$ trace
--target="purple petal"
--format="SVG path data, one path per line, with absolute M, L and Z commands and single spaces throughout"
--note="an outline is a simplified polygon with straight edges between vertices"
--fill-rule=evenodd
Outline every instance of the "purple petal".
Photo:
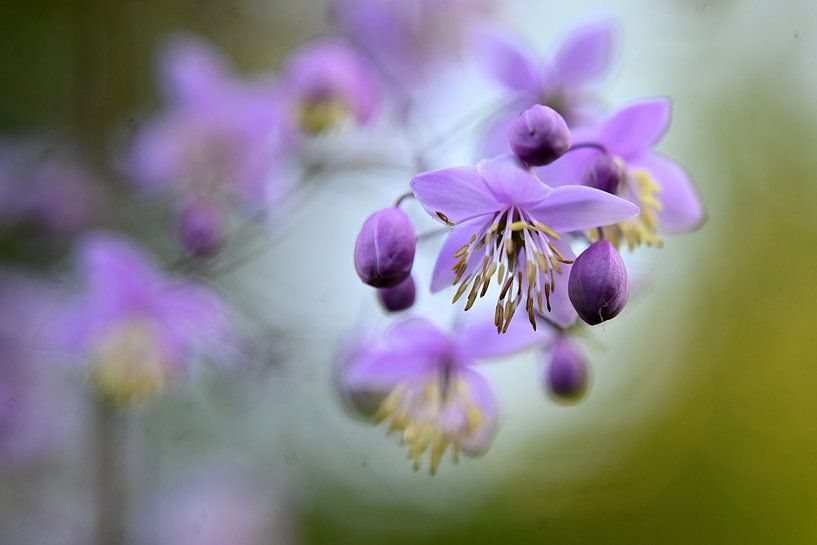
M 632 162 L 630 166 L 634 168 L 642 168 L 650 172 L 661 187 L 661 191 L 658 196 L 664 205 L 660 213 L 659 228 L 662 232 L 683 232 L 693 230 L 700 226 L 706 219 L 706 211 L 700 198 L 689 176 L 682 167 L 668 158 L 659 154 L 649 154 Z
M 636 216 L 639 212 L 638 207 L 627 200 L 593 188 L 575 185 L 559 187 L 552 190 L 549 196 L 533 207 L 527 209 L 535 218 L 558 232 L 568 232 L 579 231 L 612 224 L 625 219 Z
M 177 38 L 163 50 L 160 66 L 160 75 L 165 92 L 169 99 L 179 104 L 196 105 L 205 105 L 224 87 L 229 71 L 229 64 L 222 55 L 208 44 L 196 38 L 188 36 Z
M 611 22 L 605 21 L 582 26 L 573 31 L 562 44 L 556 56 L 554 70 L 554 77 L 565 87 L 575 87 L 598 78 L 606 72 L 613 57 L 613 41 L 615 37 L 615 27 Z
M 586 170 L 594 158 L 596 158 L 601 152 L 598 150 L 590 148 L 572 150 L 553 163 L 535 169 L 536 174 L 542 182 L 554 188 L 567 185 L 580 185 Z
M 488 74 L 511 90 L 526 92 L 535 92 L 539 82 L 535 60 L 531 59 L 511 37 L 497 32 L 485 32 L 478 38 L 476 46 L 476 54 L 478 60 Z
M 460 445 L 464 453 L 470 456 L 479 456 L 485 453 L 489 448 L 498 430 L 498 405 L 492 388 L 486 379 L 474 371 L 466 368 L 460 372 L 460 378 L 466 383 L 472 401 L 480 410 L 482 417 L 482 424 L 471 437 L 462 440 Z
M 511 206 L 527 206 L 542 201 L 551 193 L 552 189 L 535 179 L 530 172 L 523 167 L 513 155 L 505 155 L 496 158 L 483 160 L 477 166 L 477 171 L 491 192 L 495 195 L 495 199 L 501 203 L 503 208 Z
M 509 141 L 509 136 L 510 128 L 519 112 L 525 107 L 513 108 L 509 108 L 500 112 L 490 122 L 484 136 L 481 148 L 482 157 L 492 157 L 510 152 Z
M 502 206 L 478 173 L 476 168 L 470 167 L 456 167 L 443 169 L 422 173 L 416 176 L 411 180 L 410 185 L 420 203 L 429 214 L 436 219 L 441 220 L 440 213 L 444 215 L 450 222 L 457 223 L 499 210 Z
M 519 312 L 513 319 L 507 331 L 503 334 L 497 333 L 497 329 L 492 319 L 474 320 L 463 327 L 457 334 L 457 341 L 461 352 L 467 360 L 500 358 L 526 349 L 541 343 L 543 339 L 541 334 L 533 331 L 524 312 Z
M 671 117 L 672 104 L 668 98 L 641 99 L 624 107 L 613 114 L 604 122 L 599 139 L 613 154 L 628 160 L 649 150 L 661 138 L 668 127 Z
M 439 253 L 434 268 L 430 288 L 433 293 L 452 286 L 455 278 L 453 267 L 459 259 L 454 257 L 455 253 L 468 242 L 471 236 L 477 234 L 487 220 L 486 218 L 476 218 L 476 219 L 459 224 L 450 232 Z M 469 268 L 478 261 L 479 257 L 476 253 L 472 256 Z

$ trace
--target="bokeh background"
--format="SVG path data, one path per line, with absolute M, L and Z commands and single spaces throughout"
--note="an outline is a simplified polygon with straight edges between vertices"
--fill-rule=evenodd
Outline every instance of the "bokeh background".
M 436 477 L 412 472 L 397 441 L 345 412 L 332 387 L 332 362 L 339 342 L 363 321 L 385 321 L 351 266 L 351 250 L 362 219 L 401 192 L 411 173 L 379 171 L 329 174 L 283 225 L 261 234 L 263 246 L 250 246 L 253 258 L 215 280 L 274 342 L 265 359 L 230 377 L 204 370 L 178 392 L 123 416 L 115 440 L 127 452 L 128 524 L 134 535 L 158 493 L 171 502 L 185 476 L 199 472 L 215 479 L 223 467 L 240 467 L 254 486 L 275 494 L 268 543 L 333 544 L 400 543 L 810 544 L 817 541 L 817 273 L 817 102 L 817 6 L 811 1 L 651 0 L 554 2 L 513 0 L 500 3 L 496 20 L 544 51 L 579 20 L 611 15 L 621 27 L 617 63 L 602 92 L 610 105 L 639 96 L 670 95 L 675 105 L 672 129 L 660 148 L 689 168 L 709 211 L 709 221 L 696 233 L 673 238 L 646 263 L 648 286 L 626 311 L 585 345 L 593 362 L 593 388 L 583 403 L 565 408 L 549 401 L 535 380 L 538 354 L 529 353 L 488 369 L 503 405 L 501 433 L 485 458 L 444 466 Z M 326 31 L 323 5 L 315 1 L 196 0 L 47 2 L 10 0 L 0 5 L 0 129 L 9 134 L 33 128 L 59 132 L 77 145 L 104 177 L 113 201 L 105 221 L 166 252 L 158 238 L 165 219 L 116 200 L 130 190 L 110 166 L 118 147 L 157 106 L 154 63 L 159 46 L 175 31 L 197 32 L 227 52 L 241 72 L 277 69 L 289 51 Z M 81 424 L 52 456 L 2 474 L 0 539 L 4 544 L 87 543 L 93 527 L 93 490 L 100 467 L 85 429 Z M 489 104 L 495 89 L 470 72 L 466 63 L 449 77 L 472 78 L 467 98 L 457 86 L 440 85 L 440 105 L 429 116 L 446 115 L 451 104 Z M 469 161 L 467 152 L 454 145 L 432 154 L 436 166 Z M 245 487 L 218 512 L 252 510 L 252 493 Z M 38 250 L 4 241 L 4 251 L 38 264 Z M 424 293 L 419 309 L 434 313 L 446 307 Z M 88 417 L 83 402 L 67 401 L 64 410 Z M 56 248 L 46 258 L 56 260 L 68 249 Z

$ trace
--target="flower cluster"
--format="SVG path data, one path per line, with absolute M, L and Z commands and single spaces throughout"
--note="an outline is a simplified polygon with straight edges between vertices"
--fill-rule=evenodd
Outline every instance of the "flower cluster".
M 486 297 L 493 301 L 493 320 L 478 320 L 478 336 L 457 329 L 448 334 L 419 317 L 404 319 L 379 341 L 362 343 L 343 357 L 342 388 L 376 404 L 375 420 L 389 420 L 389 431 L 400 431 L 416 468 L 427 451 L 432 474 L 436 470 L 443 452 L 450 447 L 454 456 L 483 454 L 496 430 L 496 400 L 487 381 L 472 370 L 473 362 L 487 354 L 500 355 L 535 344 L 545 349 L 544 386 L 555 400 L 575 401 L 586 391 L 589 377 L 586 360 L 573 336 L 582 323 L 593 327 L 622 313 L 630 295 L 627 269 L 619 250 L 662 245 L 663 234 L 692 231 L 706 218 L 703 206 L 684 168 L 653 150 L 671 122 L 671 102 L 666 98 L 641 99 L 606 113 L 598 106 L 593 89 L 610 64 L 615 32 L 610 22 L 597 22 L 575 30 L 547 63 L 531 58 L 508 37 L 495 32 L 482 34 L 475 51 L 490 75 L 513 93 L 508 107 L 496 112 L 485 137 L 484 158 L 472 166 L 447 167 L 417 173 L 409 182 L 410 193 L 430 218 L 442 225 L 447 234 L 429 278 L 432 293 L 450 289 L 451 302 L 468 311 Z M 414 260 L 419 240 L 401 197 L 397 205 L 375 213 L 362 225 L 353 256 L 361 281 L 376 288 L 386 311 L 395 312 L 411 308 L 415 293 Z M 527 335 L 520 336 L 519 329 L 526 324 Z

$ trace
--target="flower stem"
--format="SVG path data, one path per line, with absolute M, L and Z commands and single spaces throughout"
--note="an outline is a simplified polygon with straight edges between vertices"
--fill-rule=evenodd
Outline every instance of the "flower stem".
M 94 453 L 92 457 L 94 467 L 96 514 L 94 544 L 99 545 L 124 545 L 128 542 L 126 532 L 126 458 L 125 454 L 127 433 L 125 414 L 120 410 L 97 398 L 94 409 Z
M 603 144 L 594 142 L 586 142 L 573 145 L 568 149 L 566 153 L 583 149 L 595 149 L 601 152 L 606 155 L 610 155 L 607 149 Z

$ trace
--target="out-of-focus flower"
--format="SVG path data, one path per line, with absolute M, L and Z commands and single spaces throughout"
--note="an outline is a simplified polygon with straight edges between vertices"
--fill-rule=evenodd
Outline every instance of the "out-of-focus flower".
M 177 222 L 178 237 L 187 251 L 193 255 L 200 256 L 208 256 L 217 252 L 223 244 L 226 234 L 226 221 L 224 209 L 217 203 L 205 198 L 197 198 L 185 204 L 178 213 Z
M 494 155 L 508 151 L 508 136 L 511 125 L 519 112 L 537 104 L 551 107 L 564 117 L 571 128 L 590 123 L 594 120 L 596 99 L 593 88 L 606 72 L 613 57 L 613 44 L 615 36 L 615 29 L 612 23 L 606 21 L 582 25 L 571 32 L 558 48 L 555 57 L 551 60 L 540 59 L 518 46 L 511 37 L 494 32 L 484 34 L 478 42 L 477 55 L 488 74 L 512 93 L 509 106 L 498 114 L 487 132 L 485 147 L 485 155 Z
M 416 287 L 413 277 L 410 275 L 399 284 L 393 287 L 378 289 L 378 297 L 385 309 L 390 312 L 398 312 L 406 310 L 412 307 L 415 301 L 416 295 Z
M 0 275 L 0 469 L 8 465 L 15 466 L 55 445 L 77 421 L 77 407 L 72 406 L 76 399 L 72 399 L 70 390 L 62 381 L 63 377 L 49 347 L 48 325 L 51 317 L 50 312 L 57 297 L 56 292 L 51 286 L 4 271 Z
M 167 489 L 160 497 L 151 499 L 136 531 L 136 542 L 142 545 L 284 545 L 294 542 L 293 533 L 292 514 L 284 499 L 271 484 L 266 484 L 256 475 L 220 464 L 217 468 L 200 468 L 184 480 Z
M 372 214 L 364 223 L 356 241 L 354 259 L 356 271 L 363 282 L 374 287 L 383 288 L 393 287 L 404 281 L 410 274 L 413 264 L 417 240 L 416 232 L 407 214 L 397 207 L 391 207 Z
M 575 183 L 579 179 L 587 179 L 589 170 L 597 167 L 592 162 L 605 153 L 616 162 L 624 172 L 615 193 L 638 205 L 641 211 L 638 216 L 604 228 L 604 237 L 618 247 L 625 244 L 631 249 L 642 244 L 652 246 L 662 244 L 659 233 L 675 233 L 693 230 L 705 220 L 706 212 L 691 180 L 683 168 L 669 158 L 652 150 L 666 131 L 671 119 L 671 102 L 663 97 L 636 101 L 615 111 L 596 127 L 573 131 L 573 143 L 577 148 L 587 143 L 591 146 L 572 151 L 559 161 L 538 170 L 540 177 L 548 183 L 558 185 Z M 593 240 L 596 233 L 589 233 Z
M 296 116 L 295 122 L 304 133 L 311 134 L 322 132 L 335 127 L 348 118 L 359 124 L 364 124 L 369 120 L 377 107 L 379 96 L 377 78 L 367 60 L 351 47 L 342 42 L 322 40 L 308 45 L 295 53 L 282 73 L 282 87 L 289 111 Z
M 544 386 L 549 395 L 556 401 L 562 403 L 575 403 L 583 397 L 587 390 L 589 379 L 589 370 L 584 357 L 578 346 L 571 340 L 566 332 L 559 332 L 549 348 L 545 350 L 546 361 L 543 369 Z
M 570 272 L 568 287 L 569 297 L 579 316 L 590 325 L 595 325 L 615 317 L 622 311 L 629 297 L 629 286 L 626 268 L 620 255 L 608 240 L 599 240 L 590 245 L 575 261 Z
M 509 137 L 509 141 L 512 151 L 525 163 L 532 166 L 541 166 L 552 163 L 563 155 L 570 147 L 570 132 L 564 119 L 554 109 L 540 105 L 534 105 L 518 116 L 511 126 Z
M 495 311 L 495 323 L 499 331 L 506 330 L 518 306 L 523 303 L 531 323 L 535 329 L 534 308 L 544 313 L 545 306 L 556 322 L 575 318 L 563 287 L 557 289 L 556 276 L 562 276 L 564 267 L 572 262 L 570 248 L 562 240 L 562 234 L 611 224 L 636 215 L 639 209 L 630 202 L 596 189 L 580 186 L 549 187 L 538 180 L 512 156 L 481 161 L 476 167 L 448 168 L 420 174 L 411 181 L 410 185 L 421 204 L 431 216 L 454 228 L 442 248 L 435 266 L 431 285 L 433 292 L 459 283 L 454 302 L 467 293 L 466 311 L 471 308 L 477 298 L 485 295 L 495 274 L 501 288 Z
M 98 233 L 88 236 L 79 247 L 77 261 L 78 271 L 86 285 L 84 296 L 67 317 L 64 334 L 78 358 L 84 359 L 90 369 L 92 381 L 103 398 L 115 404 L 123 404 L 147 400 L 164 389 L 170 379 L 183 373 L 197 353 L 225 341 L 229 329 L 224 304 L 212 291 L 194 282 L 165 277 L 156 267 L 150 258 L 132 243 L 115 235 Z
M 201 197 L 217 201 L 237 201 L 246 207 L 262 209 L 275 203 L 285 195 L 288 183 L 278 175 L 284 153 L 292 144 L 295 133 L 281 99 L 269 83 L 244 81 L 231 74 L 227 63 L 221 55 L 206 44 L 193 38 L 179 38 L 162 53 L 160 74 L 167 104 L 166 110 L 148 123 L 139 133 L 131 150 L 130 169 L 137 182 L 147 189 L 173 192 L 182 198 Z
M 331 13 L 334 23 L 340 34 L 365 55 L 377 67 L 386 83 L 401 91 L 420 80 L 437 61 L 451 57 L 460 51 L 472 25 L 490 13 L 495 4 L 495 0 L 414 0 L 410 2 L 399 0 L 332 0 Z
M 98 211 L 101 199 L 95 180 L 88 169 L 71 149 L 58 139 L 26 136 L 18 138 L 9 137 L 0 142 L 0 227 L 34 226 L 55 234 L 74 234 L 90 224 Z
M 512 327 L 507 335 L 498 335 L 492 323 L 477 321 L 455 333 L 447 333 L 423 318 L 409 318 L 393 326 L 380 342 L 361 346 L 349 353 L 339 377 L 339 387 L 351 397 L 380 403 L 374 416 L 377 421 L 388 421 L 390 431 L 399 431 L 415 468 L 420 469 L 424 455 L 429 452 L 429 470 L 435 473 L 444 454 L 450 447 L 455 463 L 461 453 L 471 456 L 479 456 L 487 451 L 497 431 L 497 403 L 490 384 L 473 367 L 478 359 L 500 357 L 533 345 L 537 339 L 528 327 Z

